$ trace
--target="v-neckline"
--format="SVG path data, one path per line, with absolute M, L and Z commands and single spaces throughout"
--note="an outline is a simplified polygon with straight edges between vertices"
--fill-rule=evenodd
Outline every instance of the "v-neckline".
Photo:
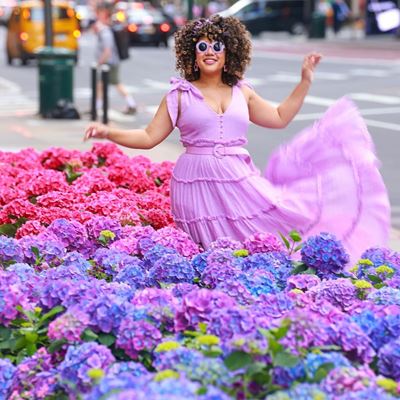
M 198 92 L 201 95 L 203 102 L 208 109 L 218 116 L 224 116 L 230 108 L 232 105 L 234 98 L 234 90 L 235 86 L 232 86 L 231 89 L 231 98 L 229 103 L 227 107 L 223 113 L 219 113 L 213 109 L 210 105 L 206 100 L 200 88 L 199 88 L 191 82 L 189 82 Z

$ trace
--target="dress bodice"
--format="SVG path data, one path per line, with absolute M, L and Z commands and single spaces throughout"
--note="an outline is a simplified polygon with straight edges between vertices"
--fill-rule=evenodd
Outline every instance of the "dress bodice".
M 244 96 L 240 88 L 243 83 L 241 82 L 232 87 L 232 96 L 230 104 L 224 113 L 220 114 L 216 112 L 211 108 L 198 88 L 188 81 L 180 78 L 171 78 L 172 87 L 167 95 L 167 105 L 169 114 L 173 125 L 178 127 L 181 133 L 181 141 L 184 146 L 211 146 L 219 143 L 231 146 L 235 146 L 242 145 L 247 143 L 247 134 L 249 123 L 249 116 L 248 107 Z M 180 107 L 180 111 L 178 117 L 178 107 Z M 179 93 L 181 93 L 179 106 Z

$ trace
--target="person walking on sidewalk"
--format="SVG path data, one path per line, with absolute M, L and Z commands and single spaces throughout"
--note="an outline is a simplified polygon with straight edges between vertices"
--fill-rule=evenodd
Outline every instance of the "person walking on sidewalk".
M 100 66 L 105 64 L 110 67 L 109 79 L 109 83 L 115 86 L 117 90 L 124 98 L 126 102 L 126 108 L 123 113 L 132 114 L 136 113 L 136 103 L 133 97 L 128 92 L 124 85 L 120 81 L 120 61 L 113 33 L 111 27 L 112 4 L 106 3 L 100 3 L 96 9 L 97 20 L 94 25 L 94 30 L 97 36 L 96 59 L 97 65 Z M 102 108 L 102 84 L 99 80 L 97 91 L 98 94 L 97 105 L 98 110 Z
M 324 231 L 333 233 L 342 241 L 354 260 L 368 247 L 386 245 L 389 236 L 390 218 L 388 195 L 379 171 L 372 141 L 360 113 L 350 100 L 343 98 L 330 107 L 321 119 L 274 152 L 263 175 L 254 165 L 246 148 L 248 128 L 250 121 L 265 128 L 284 129 L 298 113 L 311 86 L 315 70 L 321 59 L 320 53 L 307 54 L 303 62 L 299 82 L 289 96 L 276 107 L 260 97 L 244 78 L 244 72 L 250 61 L 251 45 L 250 37 L 243 24 L 236 18 L 215 16 L 208 19 L 191 20 L 175 34 L 176 65 L 183 78 L 172 78 L 172 88 L 163 99 L 153 119 L 145 129 L 122 130 L 96 123 L 89 125 L 83 139 L 105 138 L 124 146 L 139 149 L 149 149 L 164 141 L 176 125 L 180 129 L 182 142 L 186 150 L 175 164 L 171 181 L 171 208 L 176 225 L 188 233 L 195 242 L 206 248 L 219 237 L 230 237 L 240 241 L 257 232 L 281 233 L 285 235 L 295 228 L 305 238 Z

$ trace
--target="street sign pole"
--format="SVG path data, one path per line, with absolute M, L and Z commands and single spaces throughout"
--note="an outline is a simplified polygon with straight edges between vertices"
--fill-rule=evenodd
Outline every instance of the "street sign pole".
M 192 20 L 193 18 L 193 0 L 188 0 L 188 20 Z
M 45 36 L 45 46 L 48 47 L 53 47 L 53 34 L 52 13 L 52 7 L 51 0 L 44 0 L 44 14 Z

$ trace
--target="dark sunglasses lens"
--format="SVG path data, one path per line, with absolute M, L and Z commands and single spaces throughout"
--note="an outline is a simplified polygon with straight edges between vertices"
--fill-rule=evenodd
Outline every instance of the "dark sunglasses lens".
M 222 47 L 220 42 L 216 42 L 213 44 L 213 48 L 215 52 L 221 52 Z
M 205 52 L 206 51 L 208 47 L 206 43 L 205 42 L 201 42 L 199 43 L 198 44 L 198 50 L 202 52 Z

